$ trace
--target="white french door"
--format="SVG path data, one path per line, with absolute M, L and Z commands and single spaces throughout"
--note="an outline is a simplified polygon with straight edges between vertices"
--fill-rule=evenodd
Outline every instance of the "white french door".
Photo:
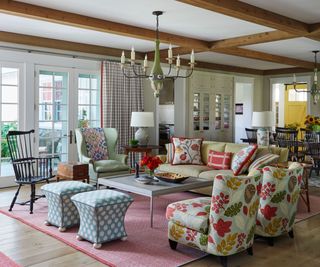
M 39 155 L 49 155 L 58 157 L 55 163 L 55 168 L 59 161 L 77 161 L 76 143 L 74 129 L 78 127 L 100 127 L 100 80 L 99 73 L 90 71 L 67 68 L 52 67 L 46 66 L 36 66 L 36 84 L 35 101 L 36 105 L 35 112 L 36 147 Z

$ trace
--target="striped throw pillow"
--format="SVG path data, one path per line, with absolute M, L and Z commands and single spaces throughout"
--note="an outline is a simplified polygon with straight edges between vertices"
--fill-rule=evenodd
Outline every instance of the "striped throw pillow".
M 212 167 L 213 169 L 222 170 L 230 169 L 231 161 L 232 157 L 232 153 L 230 152 L 220 152 L 212 150 L 209 150 L 208 157 L 208 161 L 207 165 L 208 167 Z
M 249 167 L 249 173 L 252 170 L 256 169 L 260 169 L 268 165 L 268 164 L 275 163 L 277 162 L 280 156 L 275 154 L 268 153 L 268 154 L 261 156 L 263 157 L 257 158 L 257 159 L 253 161 Z
M 166 163 L 171 163 L 173 161 L 174 155 L 174 147 L 173 143 L 167 143 L 169 144 L 165 144 L 165 145 L 167 152 L 166 159 Z

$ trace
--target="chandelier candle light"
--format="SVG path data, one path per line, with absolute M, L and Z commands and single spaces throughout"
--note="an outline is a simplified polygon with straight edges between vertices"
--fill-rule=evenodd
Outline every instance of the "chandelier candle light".
M 163 14 L 163 11 L 154 11 L 152 14 L 156 16 L 156 37 L 155 44 L 154 61 L 153 66 L 149 75 L 147 75 L 148 63 L 148 59 L 146 54 L 143 63 L 143 74 L 138 74 L 135 68 L 135 52 L 133 46 L 131 50 L 130 64 L 126 64 L 126 60 L 124 51 L 122 52 L 121 59 L 121 68 L 125 77 L 130 78 L 146 78 L 150 79 L 152 88 L 154 92 L 154 97 L 159 97 L 160 91 L 162 89 L 164 80 L 166 79 L 187 78 L 191 76 L 195 65 L 195 59 L 194 50 L 192 50 L 189 63 L 191 71 L 185 76 L 179 75 L 181 67 L 181 60 L 179 54 L 176 58 L 176 65 L 175 63 L 176 71 L 176 75 L 170 76 L 171 71 L 174 60 L 173 52 L 171 43 L 169 46 L 167 62 L 168 60 L 169 68 L 168 72 L 165 76 L 161 67 L 160 52 L 159 27 L 159 16 Z M 131 68 L 134 75 L 131 76 L 127 74 L 125 69 L 127 66 Z

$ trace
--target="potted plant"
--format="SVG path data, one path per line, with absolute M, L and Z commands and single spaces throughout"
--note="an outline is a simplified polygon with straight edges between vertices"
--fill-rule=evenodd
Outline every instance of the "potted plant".
M 137 147 L 139 142 L 138 140 L 132 139 L 133 140 L 129 140 L 131 141 L 129 142 L 131 147 Z

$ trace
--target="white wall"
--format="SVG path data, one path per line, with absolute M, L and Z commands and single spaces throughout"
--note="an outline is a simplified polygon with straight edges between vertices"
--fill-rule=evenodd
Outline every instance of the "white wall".
M 235 104 L 239 103 L 243 104 L 243 114 L 239 115 L 235 114 L 234 133 L 234 138 L 236 143 L 242 143 L 241 138 L 246 138 L 245 128 L 251 128 L 251 124 L 253 108 L 253 97 L 254 79 L 250 78 L 245 78 L 235 77 L 235 87 L 234 102 Z

